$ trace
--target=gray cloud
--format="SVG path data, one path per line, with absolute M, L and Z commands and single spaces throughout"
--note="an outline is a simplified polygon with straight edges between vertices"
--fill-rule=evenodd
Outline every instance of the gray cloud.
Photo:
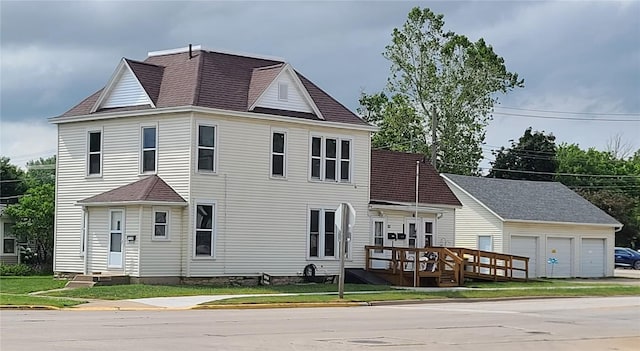
M 185 46 L 191 43 L 217 48 L 279 56 L 288 59 L 296 68 L 354 111 L 360 91 L 376 92 L 384 88 L 389 71 L 389 63 L 380 55 L 389 42 L 392 29 L 403 24 L 411 7 L 426 3 L 397 1 L 285 2 L 128 2 L 110 1 L 58 2 L 2 1 L 1 5 L 0 31 L 1 117 L 3 122 L 38 120 L 60 114 L 105 84 L 122 56 L 142 60 L 151 51 Z M 526 88 L 501 98 L 505 106 L 585 112 L 640 112 L 640 2 L 454 2 L 428 2 L 435 12 L 444 13 L 447 28 L 475 39 L 483 36 L 505 60 L 509 69 L 518 72 L 526 81 Z M 505 144 L 507 140 L 517 138 L 527 126 L 554 132 L 560 140 L 575 141 L 602 147 L 608 137 L 620 130 L 640 134 L 640 124 L 584 123 L 571 127 L 570 123 L 555 120 L 523 119 L 501 116 L 488 128 L 487 143 Z

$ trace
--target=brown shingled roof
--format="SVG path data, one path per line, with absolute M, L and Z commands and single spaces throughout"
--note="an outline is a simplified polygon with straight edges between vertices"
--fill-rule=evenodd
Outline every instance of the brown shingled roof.
M 156 175 L 152 175 L 144 179 L 119 187 L 97 195 L 78 201 L 81 204 L 125 202 L 156 202 L 179 203 L 186 203 L 186 201 L 167 184 L 161 178 Z
M 138 79 L 154 102 L 157 108 L 188 106 L 196 106 L 242 112 L 249 112 L 248 108 L 276 76 L 279 71 L 275 67 L 282 67 L 285 63 L 280 61 L 200 50 L 195 52 L 191 59 L 188 53 L 168 54 L 148 57 L 143 63 L 127 60 Z M 365 126 L 367 123 L 304 77 L 296 72 L 326 121 L 352 124 Z M 61 117 L 88 115 L 100 93 L 99 91 L 65 113 Z M 277 110 L 260 112 L 279 115 L 292 116 L 292 114 L 279 114 Z M 96 115 L 106 111 L 96 111 Z
M 374 149 L 371 153 L 371 182 L 370 197 L 372 202 L 396 202 L 415 203 L 416 161 L 422 161 L 425 156 L 421 154 L 416 154 Z M 419 204 L 462 206 L 460 202 L 429 162 L 421 162 L 419 178 Z

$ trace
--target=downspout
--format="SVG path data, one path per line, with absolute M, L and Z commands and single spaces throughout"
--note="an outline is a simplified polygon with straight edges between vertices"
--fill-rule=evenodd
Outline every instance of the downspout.
M 89 242 L 88 240 L 89 220 L 89 212 L 87 206 L 82 206 L 83 216 L 83 244 L 84 242 L 83 273 L 85 275 L 89 274 L 88 269 Z

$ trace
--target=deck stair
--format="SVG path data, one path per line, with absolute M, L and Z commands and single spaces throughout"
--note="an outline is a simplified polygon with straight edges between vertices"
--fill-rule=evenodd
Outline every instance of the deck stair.
M 72 280 L 68 281 L 65 287 L 69 288 L 92 287 L 96 285 L 123 285 L 130 284 L 130 277 L 127 275 L 94 274 L 77 274 Z
M 473 250 L 464 248 L 442 247 L 411 248 L 376 246 L 365 246 L 366 254 L 366 266 L 365 271 L 378 276 L 396 285 L 421 287 L 426 286 L 449 287 L 462 286 L 466 279 L 493 281 L 523 281 L 528 280 L 528 257 L 519 256 L 479 250 Z

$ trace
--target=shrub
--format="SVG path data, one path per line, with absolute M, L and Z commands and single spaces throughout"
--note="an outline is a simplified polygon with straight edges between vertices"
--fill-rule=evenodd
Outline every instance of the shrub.
M 30 266 L 25 264 L 16 264 L 12 265 L 0 264 L 0 276 L 26 276 L 33 275 L 37 272 Z

